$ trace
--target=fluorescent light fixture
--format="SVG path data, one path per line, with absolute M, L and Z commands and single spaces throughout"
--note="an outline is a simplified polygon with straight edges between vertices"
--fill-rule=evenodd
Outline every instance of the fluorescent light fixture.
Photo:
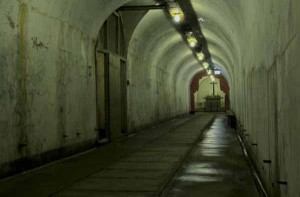
M 212 74 L 210 77 L 213 82 L 215 82 L 215 78 Z
M 209 68 L 209 64 L 206 62 L 205 62 L 202 64 L 205 69 L 208 69 Z
M 187 39 L 188 42 L 190 46 L 194 48 L 197 44 L 197 39 L 193 36 L 189 36 Z
M 193 34 L 193 32 L 191 31 L 189 31 L 185 33 L 187 41 L 191 47 L 196 47 L 198 41 L 197 40 Z
M 205 59 L 205 56 L 202 52 L 197 54 L 199 60 L 202 61 Z
M 221 70 L 214 70 L 214 74 L 216 75 L 220 75 L 221 74 Z
M 196 42 L 192 41 L 191 40 L 190 45 L 191 47 L 195 47 L 196 46 Z
M 181 21 L 181 18 L 179 14 L 175 14 L 174 19 L 175 23 L 176 21 L 177 23 Z
M 169 11 L 175 22 L 178 23 L 183 19 L 184 15 L 184 14 L 180 8 L 172 8 L 174 9 L 170 9 Z
M 209 68 L 207 71 L 208 76 L 209 75 L 213 74 L 212 73 L 212 72 Z

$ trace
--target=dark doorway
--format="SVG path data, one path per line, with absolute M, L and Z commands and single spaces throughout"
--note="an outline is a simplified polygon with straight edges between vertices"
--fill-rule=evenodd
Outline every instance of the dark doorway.
M 101 141 L 105 140 L 108 141 L 109 137 L 109 94 L 108 73 L 108 55 L 104 53 L 98 52 L 96 54 L 96 70 L 95 68 L 96 74 L 96 108 L 97 126 L 96 130 L 98 131 L 99 140 Z
M 121 126 L 121 130 L 122 134 L 127 135 L 127 73 L 126 62 L 123 60 L 120 61 L 121 70 L 120 75 L 121 73 L 120 79 L 121 77 L 121 85 L 120 83 L 121 91 Z
M 104 23 L 99 32 L 96 48 L 96 76 L 97 98 L 97 130 L 99 133 L 99 139 L 104 142 L 117 139 L 127 134 L 127 87 L 126 83 L 127 79 L 126 72 L 126 60 L 125 56 L 126 54 L 124 36 L 124 29 L 122 19 L 122 14 L 118 12 L 113 12 Z

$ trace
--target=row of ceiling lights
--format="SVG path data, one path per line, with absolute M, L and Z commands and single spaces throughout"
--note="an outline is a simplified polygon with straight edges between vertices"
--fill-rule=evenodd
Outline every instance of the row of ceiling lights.
M 202 52 L 196 52 L 195 49 L 198 43 L 198 42 L 194 35 L 192 31 L 188 32 L 186 32 L 185 35 L 186 39 L 193 51 L 196 55 L 200 63 L 210 77 L 212 81 L 215 81 L 215 74 L 217 75 L 221 74 L 220 71 L 221 70 L 214 70 L 214 73 L 213 70 L 211 68 L 210 64 L 206 61 L 206 57 L 204 53 Z M 182 10 L 177 6 L 176 8 L 170 8 L 169 10 L 170 14 L 173 18 L 174 22 L 177 24 L 181 23 L 184 19 L 184 14 Z

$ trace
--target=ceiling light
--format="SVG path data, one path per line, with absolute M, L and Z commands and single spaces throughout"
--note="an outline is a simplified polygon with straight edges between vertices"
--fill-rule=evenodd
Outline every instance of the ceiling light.
M 193 47 L 197 46 L 196 45 L 196 42 L 192 41 L 191 43 L 190 41 L 190 46 Z
M 214 70 L 214 74 L 216 75 L 220 75 L 221 74 L 221 70 Z
M 208 69 L 209 68 L 209 64 L 206 62 L 205 62 L 202 64 L 205 69 Z
M 176 14 L 174 17 L 174 21 L 178 23 L 179 22 L 181 21 L 181 18 L 179 14 Z
M 174 9 L 170 9 L 169 11 L 175 22 L 178 23 L 181 21 L 184 16 L 184 14 L 180 8 L 172 8 Z
M 215 78 L 212 74 L 210 77 L 213 82 L 215 82 Z
M 197 54 L 199 60 L 202 61 L 205 59 L 205 56 L 202 52 Z
M 194 48 L 195 47 L 197 43 L 197 40 L 194 36 L 190 35 L 192 36 L 188 36 L 187 40 L 190 46 Z
M 212 72 L 209 68 L 207 71 L 208 76 L 209 75 L 213 74 L 212 73 Z

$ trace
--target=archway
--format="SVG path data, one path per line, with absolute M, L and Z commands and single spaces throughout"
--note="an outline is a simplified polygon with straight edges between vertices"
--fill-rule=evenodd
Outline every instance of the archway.
M 126 60 L 125 55 L 127 50 L 124 37 L 125 37 L 123 19 L 121 12 L 113 12 L 104 23 L 99 32 L 96 45 L 96 55 L 95 53 L 96 61 L 95 69 L 96 73 L 95 75 L 96 85 L 96 118 L 97 130 L 100 143 L 119 138 L 126 134 L 127 134 L 127 91 L 126 82 Z
M 192 79 L 190 86 L 190 111 L 191 113 L 195 113 L 197 111 L 196 109 L 195 100 L 195 96 L 194 94 L 199 90 L 200 86 L 199 87 L 199 82 L 205 78 L 209 77 L 209 76 L 205 71 L 201 71 L 194 75 L 194 76 Z M 230 89 L 229 84 L 226 78 L 221 74 L 219 75 L 215 75 L 216 79 L 218 79 L 219 80 L 220 90 L 225 93 L 224 102 L 225 102 L 224 107 L 225 111 L 226 111 L 230 109 Z

